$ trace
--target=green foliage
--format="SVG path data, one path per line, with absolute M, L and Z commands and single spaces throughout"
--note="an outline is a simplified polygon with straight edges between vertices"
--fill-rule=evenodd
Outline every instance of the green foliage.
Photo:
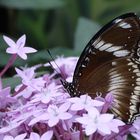
M 20 84 L 21 83 L 21 79 L 18 77 L 7 77 L 9 78 L 4 78 L 3 77 L 2 82 L 4 86 L 5 87 L 10 86 L 13 90 L 15 87 L 15 86 Z
M 130 137 L 129 135 L 128 140 L 135 140 L 135 138 L 131 136 Z
M 32 9 L 30 10 L 35 9 L 46 9 L 44 10 L 48 9 L 52 9 L 63 6 L 64 4 L 65 3 L 61 0 L 1 0 L 0 3 L 0 5 L 5 6 L 9 8 L 21 9 L 25 10 L 26 9 Z
M 89 41 L 100 28 L 100 26 L 96 23 L 89 20 L 85 18 L 79 18 L 78 24 L 77 27 L 75 34 L 74 49 L 75 51 L 80 52 L 81 52 L 86 45 Z

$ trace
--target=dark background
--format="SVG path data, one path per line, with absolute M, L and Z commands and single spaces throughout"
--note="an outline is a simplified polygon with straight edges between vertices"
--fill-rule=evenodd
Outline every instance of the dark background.
M 36 48 L 39 52 L 30 56 L 27 62 L 22 61 L 23 65 L 27 63 L 30 65 L 46 62 L 49 56 L 45 50 L 49 49 L 54 57 L 62 54 L 66 56 L 79 55 L 81 51 L 90 38 L 105 24 L 109 21 L 118 16 L 124 13 L 131 12 L 136 12 L 139 16 L 140 12 L 140 0 L 0 0 L 0 31 L 1 35 L 6 35 L 16 40 L 22 35 L 25 34 L 27 35 L 27 45 Z M 9 55 L 5 54 L 5 50 L 7 46 L 6 46 L 2 39 L 2 36 L 0 36 L 0 56 L 4 59 L 0 63 L 1 67 L 5 65 L 7 61 Z M 21 61 L 16 61 L 15 65 L 21 65 Z

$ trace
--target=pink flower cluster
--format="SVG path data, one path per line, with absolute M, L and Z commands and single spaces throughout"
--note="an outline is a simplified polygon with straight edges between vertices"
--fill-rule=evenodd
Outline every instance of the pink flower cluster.
M 79 97 L 70 97 L 66 90 L 63 87 L 60 81 L 60 77 L 56 76 L 59 72 L 64 76 L 67 81 L 71 81 L 78 57 L 70 57 L 66 58 L 62 57 L 58 57 L 55 62 L 51 62 L 51 64 L 55 70 L 53 73 L 46 72 L 46 74 L 37 77 L 37 69 L 42 66 L 42 65 L 35 66 L 28 68 L 21 69 L 19 68 L 15 68 L 17 76 L 21 78 L 21 83 L 15 87 L 13 94 L 10 87 L 2 88 L 2 81 L 0 84 L 0 140 L 66 140 L 82 140 L 86 137 L 90 140 L 126 140 L 129 133 L 131 133 L 136 139 L 140 140 L 140 118 L 138 117 L 136 121 L 132 125 L 128 125 L 119 119 L 115 118 L 113 114 L 107 112 L 113 103 L 113 95 L 110 93 L 107 94 L 105 98 L 98 96 L 94 99 L 86 94 Z M 12 55 L 9 61 L 5 67 L 0 73 L 1 78 L 7 70 L 14 62 L 16 60 L 17 56 L 23 59 L 27 59 L 27 53 L 33 53 L 37 51 L 30 47 L 25 47 L 26 36 L 24 34 L 16 43 L 8 37 L 4 36 L 4 39 L 9 46 L 6 51 L 8 53 Z M 45 67 L 50 67 L 49 63 L 43 65 Z M 54 64 L 56 63 L 59 67 L 59 68 Z

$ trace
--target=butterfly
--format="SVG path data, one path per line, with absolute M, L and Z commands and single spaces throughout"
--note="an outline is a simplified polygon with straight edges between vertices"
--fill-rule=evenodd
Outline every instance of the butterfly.
M 120 16 L 114 19 L 107 24 L 98 32 L 92 38 L 86 46 L 83 51 L 78 61 L 74 72 L 73 79 L 71 83 L 69 83 L 62 79 L 62 83 L 64 87 L 72 97 L 79 96 L 84 93 L 89 94 L 92 98 L 96 97 L 96 93 L 102 93 L 103 98 L 109 92 L 113 93 L 115 103 L 111 109 L 115 116 L 119 117 L 123 121 L 128 123 L 132 123 L 137 116 L 140 115 L 140 19 L 136 14 L 132 13 L 128 13 Z

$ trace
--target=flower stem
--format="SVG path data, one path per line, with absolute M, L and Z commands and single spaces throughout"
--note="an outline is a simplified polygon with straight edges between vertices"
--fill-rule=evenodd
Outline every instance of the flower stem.
M 84 140 L 83 135 L 83 130 L 81 124 L 79 129 L 80 133 L 80 140 Z
M 106 113 L 108 110 L 111 104 L 108 102 L 106 102 L 103 106 L 101 113 Z
M 19 90 L 14 92 L 12 95 L 13 97 L 20 93 L 22 91 L 28 87 L 26 85 L 22 85 Z
M 53 128 L 53 131 L 55 136 L 57 140 L 61 140 L 59 135 L 55 128 Z
M 0 73 L 0 77 L 2 77 L 8 69 L 8 68 L 12 66 L 12 65 L 16 59 L 17 58 L 17 54 L 13 54 L 10 58 L 8 62 L 4 68 Z
M 71 134 L 71 132 L 68 124 L 67 121 L 64 121 L 65 124 L 68 132 Z
M 104 138 L 98 133 L 96 131 L 94 135 L 92 135 L 91 140 L 102 140 Z

